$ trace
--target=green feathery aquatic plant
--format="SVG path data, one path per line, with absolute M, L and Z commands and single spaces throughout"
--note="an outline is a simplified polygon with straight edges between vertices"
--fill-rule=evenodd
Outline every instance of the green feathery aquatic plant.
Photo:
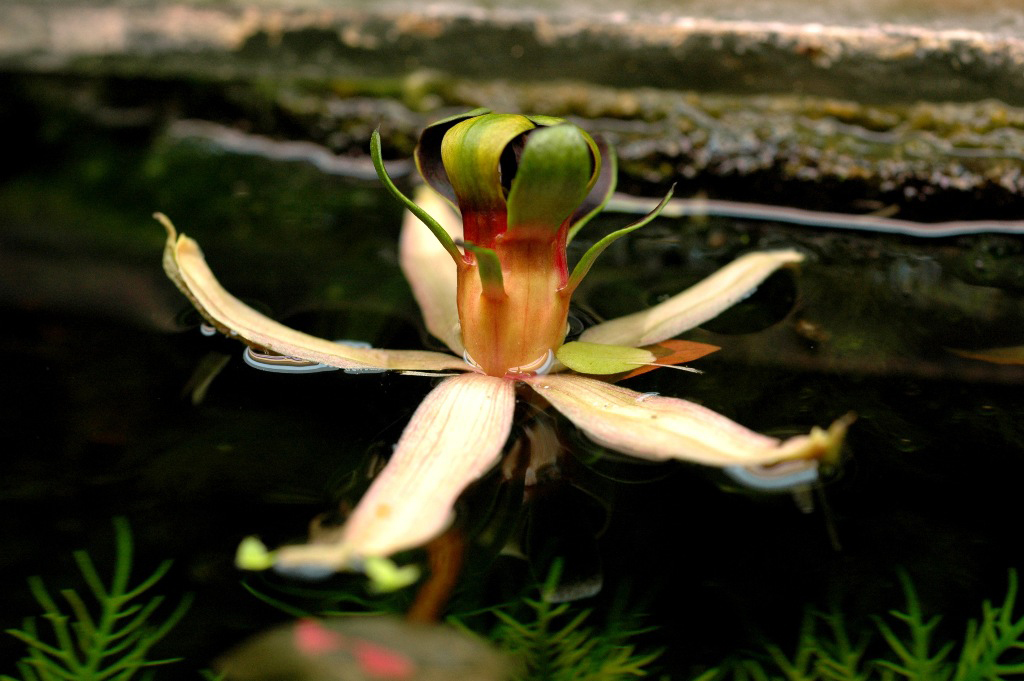
M 585 625 L 593 612 L 589 609 L 573 611 L 570 603 L 553 603 L 551 597 L 559 580 L 561 565 L 556 562 L 541 589 L 540 599 L 522 598 L 526 616 L 521 619 L 500 608 L 490 611 L 500 622 L 487 637 L 521 664 L 522 673 L 516 677 L 516 681 L 618 681 L 648 676 L 650 664 L 660 655 L 660 651 L 639 653 L 630 638 L 647 630 L 628 627 L 621 617 L 612 617 L 602 631 Z M 456 617 L 456 625 L 465 626 Z
M 61 589 L 60 594 L 66 602 L 69 613 L 62 609 L 39 577 L 29 577 L 29 587 L 54 633 L 50 641 L 40 633 L 35 618 L 27 618 L 21 629 L 8 629 L 8 633 L 24 642 L 27 649 L 26 655 L 17 665 L 22 681 L 127 681 L 144 669 L 172 662 L 178 658 L 146 660 L 147 651 L 177 624 L 192 601 L 187 596 L 158 624 L 150 623 L 151 618 L 165 598 L 154 595 L 144 602 L 140 598 L 169 571 L 171 561 L 162 562 L 152 574 L 135 586 L 129 585 L 134 550 L 129 527 L 125 518 L 116 518 L 114 522 L 116 545 L 114 572 L 109 585 L 103 582 L 86 550 L 74 552 L 74 559 L 95 601 L 92 607 L 75 589 Z M 0 675 L 0 681 L 18 681 L 13 677 Z
M 803 621 L 795 653 L 790 658 L 775 644 L 766 644 L 766 659 L 745 659 L 732 662 L 702 676 L 700 680 L 771 681 L 1003 681 L 1024 677 L 1024 615 L 1015 615 L 1018 581 L 1017 572 L 1010 570 L 1007 593 L 1001 604 L 983 603 L 981 619 L 968 621 L 962 642 L 938 641 L 935 635 L 942 616 L 925 614 L 911 580 L 905 573 L 900 575 L 906 602 L 905 608 L 891 610 L 888 618 L 875 619 L 881 644 L 871 630 L 851 636 L 841 613 L 834 611 L 827 613 L 809 610 Z M 869 654 L 877 643 L 880 648 L 878 658 Z
M 521 681 L 615 681 L 648 676 L 647 667 L 659 656 L 659 652 L 639 653 L 629 639 L 636 631 L 614 629 L 602 632 L 583 626 L 592 612 L 586 609 L 570 616 L 568 603 L 554 604 L 543 598 L 525 600 L 525 604 L 532 609 L 532 619 L 521 621 L 502 611 L 494 611 L 501 623 L 492 636 L 502 648 L 525 664 L 525 672 L 519 677 Z

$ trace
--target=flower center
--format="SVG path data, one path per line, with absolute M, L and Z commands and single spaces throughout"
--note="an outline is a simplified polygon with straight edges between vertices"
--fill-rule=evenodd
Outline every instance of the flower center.
M 554 365 L 556 361 L 554 350 L 549 349 L 545 354 L 533 361 L 523 365 L 509 368 L 506 372 L 505 377 L 512 379 L 525 375 L 544 375 L 548 373 Z M 463 360 L 468 364 L 479 370 L 484 371 L 479 363 L 474 360 L 467 350 L 463 352 Z
M 555 364 L 555 355 L 553 350 L 549 349 L 546 353 L 534 361 L 524 365 L 508 369 L 506 376 L 515 377 L 515 375 L 546 375 Z

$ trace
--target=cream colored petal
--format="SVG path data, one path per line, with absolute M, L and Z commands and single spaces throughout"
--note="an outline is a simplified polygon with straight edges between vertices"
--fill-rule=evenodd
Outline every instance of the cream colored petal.
M 783 441 L 751 431 L 713 411 L 681 399 L 646 395 L 608 383 L 576 375 L 548 375 L 528 378 L 528 383 L 595 442 L 623 453 L 651 460 L 680 459 L 713 466 L 750 465 L 768 464 L 789 459 L 821 458 L 830 460 L 836 457 L 849 422 L 848 418 L 838 420 L 826 431 L 815 427 L 809 435 L 796 436 Z
M 451 256 L 418 218 L 406 211 L 402 227 L 399 249 L 400 264 L 420 308 L 428 331 L 441 340 L 455 353 L 461 356 L 464 350 L 462 342 L 456 299 L 457 272 Z M 414 201 L 436 219 L 454 239 L 459 240 L 463 236 L 461 220 L 450 204 L 429 187 L 422 186 L 415 191 Z
M 805 257 L 794 249 L 746 254 L 684 291 L 646 310 L 598 324 L 586 330 L 578 340 L 595 343 L 634 346 L 654 344 L 677 335 L 713 318 L 751 293 L 760 283 L 781 266 L 802 261 Z
M 226 291 L 211 272 L 197 243 L 184 235 L 178 235 L 166 217 L 158 215 L 168 232 L 163 261 L 166 273 L 206 319 L 221 332 L 250 344 L 284 355 L 340 368 L 373 368 L 393 370 L 438 371 L 452 369 L 471 370 L 472 368 L 460 359 L 444 353 L 348 347 L 292 329 L 265 316 L 246 305 Z
M 423 544 L 444 530 L 450 521 L 454 503 L 464 489 L 496 464 L 510 432 L 515 403 L 515 385 L 512 381 L 478 374 L 466 374 L 446 379 L 424 399 L 403 433 L 391 458 L 338 534 L 326 542 L 284 547 L 277 552 L 276 564 L 281 568 L 310 569 L 325 568 L 337 570 L 359 567 L 365 558 L 384 556 Z

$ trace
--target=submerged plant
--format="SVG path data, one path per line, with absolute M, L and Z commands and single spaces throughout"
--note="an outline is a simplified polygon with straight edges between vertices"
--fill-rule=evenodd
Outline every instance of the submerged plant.
M 539 599 L 524 598 L 523 603 L 527 608 L 527 616 L 521 619 L 501 609 L 492 611 L 500 623 L 490 635 L 490 639 L 522 664 L 515 681 L 616 681 L 647 676 L 649 666 L 659 656 L 659 652 L 640 653 L 630 641 L 631 636 L 643 632 L 609 624 L 602 632 L 586 625 L 592 611 L 586 609 L 572 613 L 570 603 L 553 603 L 552 594 L 558 583 L 560 565 L 556 564 L 542 588 Z
M 968 621 L 962 642 L 937 641 L 935 635 L 941 616 L 925 616 L 910 578 L 901 573 L 906 605 L 903 609 L 890 610 L 889 619 L 879 618 L 876 623 L 884 645 L 876 657 L 872 655 L 877 639 L 867 630 L 852 638 L 841 613 L 810 611 L 805 615 L 795 653 L 790 658 L 775 644 L 766 644 L 769 662 L 753 658 L 738 661 L 708 675 L 707 679 L 735 679 L 739 681 L 890 681 L 1004 681 L 1024 677 L 1024 613 L 1015 615 L 1018 580 L 1016 571 L 1010 571 L 1006 596 L 1001 604 L 983 603 L 981 619 Z
M 614 155 L 580 128 L 551 117 L 496 114 L 478 110 L 436 122 L 423 132 L 415 153 L 418 167 L 429 188 L 419 191 L 416 203 L 400 193 L 383 170 L 379 135 L 374 132 L 370 151 L 382 182 L 423 224 L 406 219 L 401 235 L 399 259 L 428 327 L 453 353 L 363 348 L 322 339 L 288 328 L 248 307 L 221 287 L 206 263 L 196 241 L 177 233 L 167 218 L 158 214 L 168 233 L 163 263 L 169 276 L 213 327 L 263 353 L 278 353 L 274 363 L 309 362 L 351 370 L 386 370 L 448 377 L 428 394 L 408 424 L 387 464 L 340 530 L 266 554 L 249 545 L 240 564 L 309 573 L 348 569 L 380 572 L 385 556 L 420 545 L 442 532 L 451 520 L 455 500 L 467 486 L 494 466 L 510 433 L 518 386 L 529 386 L 595 441 L 625 454 L 652 460 L 680 459 L 713 466 L 765 466 L 789 459 L 815 463 L 837 457 L 848 420 L 783 441 L 755 433 L 708 409 L 680 399 L 643 394 L 612 384 L 642 368 L 682 363 L 714 351 L 714 346 L 668 340 L 713 317 L 740 300 L 777 268 L 803 260 L 794 249 L 747 254 L 691 288 L 645 311 L 592 326 L 575 342 L 564 343 L 570 298 L 601 252 L 615 240 L 651 221 L 658 210 L 596 242 L 569 271 L 565 246 L 610 197 L 615 181 Z
M 184 599 L 158 624 L 151 623 L 151 618 L 164 600 L 162 596 L 154 596 L 145 601 L 139 599 L 169 571 L 171 561 L 164 561 L 144 580 L 133 586 L 129 584 L 133 557 L 131 536 L 127 521 L 118 517 L 114 521 L 116 544 L 114 572 L 109 584 L 104 583 L 86 551 L 76 551 L 73 556 L 96 603 L 92 606 L 74 589 L 62 589 L 60 593 L 71 613 L 65 612 L 38 577 L 29 578 L 30 588 L 53 632 L 50 642 L 38 629 L 35 618 L 28 618 L 21 629 L 10 629 L 6 632 L 27 644 L 27 655 L 17 664 L 22 681 L 126 681 L 142 670 L 172 662 L 177 659 L 146 660 L 147 652 L 176 625 L 190 605 L 190 599 Z M 0 676 L 0 681 L 15 681 L 14 677 Z

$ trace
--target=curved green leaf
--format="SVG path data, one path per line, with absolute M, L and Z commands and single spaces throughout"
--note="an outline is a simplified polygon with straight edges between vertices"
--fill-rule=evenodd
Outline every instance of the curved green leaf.
M 394 184 L 388 175 L 383 163 L 379 130 L 372 132 L 370 149 L 372 161 L 380 180 L 387 190 L 397 199 L 427 227 L 450 254 L 458 266 L 462 261 L 462 256 L 451 237 L 443 227 L 430 215 L 401 192 Z
M 500 260 L 494 250 L 474 245 L 466 241 L 462 245 L 475 256 L 477 265 L 478 275 L 480 279 L 484 295 L 496 299 L 506 297 Z
M 593 156 L 585 133 L 575 126 L 567 124 L 538 129 L 529 136 L 508 196 L 508 228 L 547 228 L 556 231 L 586 197 L 593 174 Z
M 490 113 L 490 109 L 478 108 L 467 112 L 447 117 L 437 121 L 426 127 L 421 134 L 414 152 L 414 159 L 419 173 L 428 185 L 451 202 L 453 205 L 457 205 L 456 195 L 445 170 L 441 155 L 441 149 L 442 139 L 450 128 L 461 121 Z
M 616 240 L 644 226 L 657 217 L 672 196 L 674 189 L 674 184 L 661 202 L 649 213 L 639 220 L 606 236 L 593 245 L 582 257 L 573 270 L 567 285 L 568 291 L 573 291 L 587 274 L 599 255 Z
M 592 149 L 598 166 L 594 182 L 582 204 L 577 208 L 573 215 L 567 237 L 567 243 L 571 243 L 576 234 L 595 216 L 603 210 L 615 191 L 617 183 L 617 158 L 613 148 L 601 138 L 595 140 L 591 138 L 593 144 Z
M 567 121 L 563 118 L 545 115 L 527 115 L 527 118 L 538 126 L 552 126 L 564 123 Z
M 457 197 L 460 209 L 486 211 L 503 209 L 505 205 L 504 191 L 501 181 L 501 157 L 507 145 L 523 133 L 534 128 L 534 124 L 524 116 L 511 114 L 487 114 L 459 122 L 445 133 L 441 146 L 441 155 L 447 175 Z

